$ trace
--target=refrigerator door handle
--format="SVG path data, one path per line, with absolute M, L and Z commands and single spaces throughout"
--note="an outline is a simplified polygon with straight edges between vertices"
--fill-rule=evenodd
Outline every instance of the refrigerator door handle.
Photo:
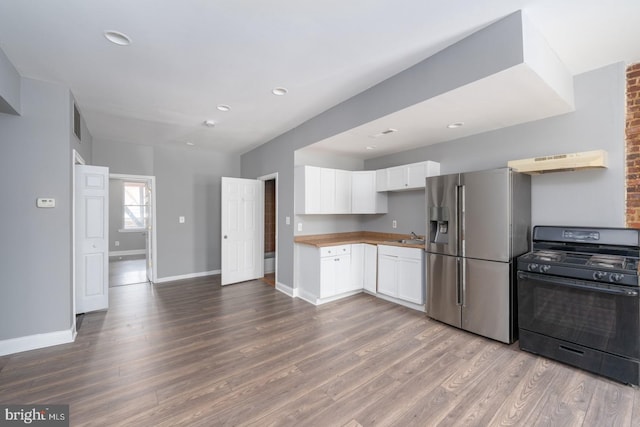
M 457 251 L 458 255 L 464 257 L 465 255 L 465 185 L 457 185 L 456 188 L 457 230 Z
M 461 279 L 461 260 L 460 258 L 456 258 L 456 304 L 457 306 L 461 306 L 462 304 Z
M 461 278 L 461 293 L 460 304 L 462 307 L 466 307 L 466 259 L 462 257 L 461 262 L 460 274 Z

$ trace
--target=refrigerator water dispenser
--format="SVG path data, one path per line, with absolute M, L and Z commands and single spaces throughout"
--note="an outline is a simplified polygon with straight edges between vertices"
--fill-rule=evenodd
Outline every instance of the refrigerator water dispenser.
M 430 207 L 430 222 L 429 239 L 430 243 L 445 244 L 449 244 L 449 222 L 448 207 Z

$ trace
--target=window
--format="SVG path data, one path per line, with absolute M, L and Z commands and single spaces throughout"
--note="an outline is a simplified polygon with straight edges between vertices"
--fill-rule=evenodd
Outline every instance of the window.
M 124 182 L 123 225 L 123 230 L 137 230 L 146 229 L 146 223 L 148 208 L 145 198 L 145 183 L 141 182 Z

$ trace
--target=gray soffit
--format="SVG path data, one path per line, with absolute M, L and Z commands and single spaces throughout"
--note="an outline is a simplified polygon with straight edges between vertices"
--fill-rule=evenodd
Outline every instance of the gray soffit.
M 375 86 L 340 106 L 352 110 L 366 108 L 366 98 L 386 106 L 371 113 L 365 122 L 316 143 L 305 150 L 332 152 L 364 159 L 377 157 L 413 148 L 437 143 L 570 112 L 574 109 L 573 92 L 573 78 L 541 36 L 521 12 L 517 12 L 471 35 L 412 67 Z M 453 123 L 462 123 L 460 127 L 448 128 Z

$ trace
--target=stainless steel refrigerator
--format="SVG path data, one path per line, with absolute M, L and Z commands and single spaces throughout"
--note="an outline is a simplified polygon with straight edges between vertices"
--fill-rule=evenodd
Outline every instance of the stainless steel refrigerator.
M 518 173 L 506 168 L 483 171 L 430 177 L 426 179 L 426 222 L 427 232 L 425 250 L 427 316 L 448 324 L 506 343 L 514 342 L 517 334 L 515 282 L 514 277 L 515 257 L 528 251 L 531 222 L 531 201 L 530 176 Z

